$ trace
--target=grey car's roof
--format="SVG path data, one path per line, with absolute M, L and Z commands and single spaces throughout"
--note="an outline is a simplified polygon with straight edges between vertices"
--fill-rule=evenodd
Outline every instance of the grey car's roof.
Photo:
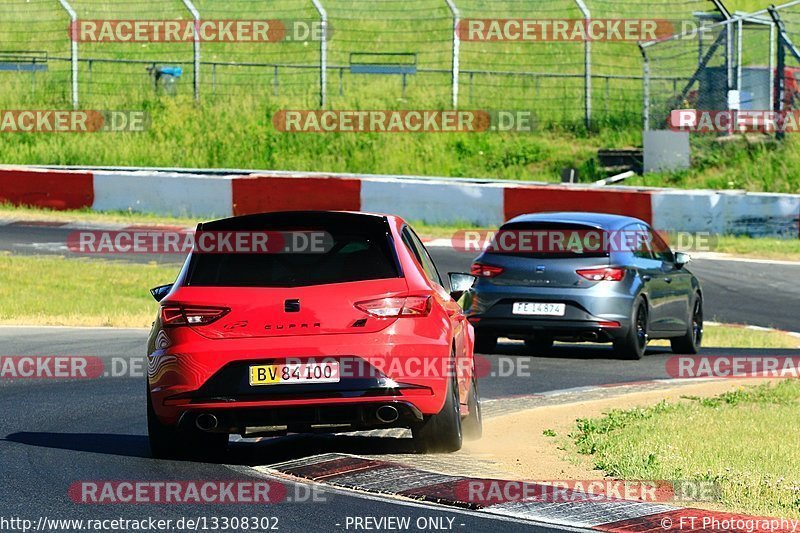
M 605 229 L 619 229 L 634 223 L 644 223 L 644 221 L 633 217 L 604 213 L 582 212 L 542 212 L 519 215 L 506 222 L 506 224 L 510 223 L 525 222 L 548 222 L 565 223 L 584 224 Z

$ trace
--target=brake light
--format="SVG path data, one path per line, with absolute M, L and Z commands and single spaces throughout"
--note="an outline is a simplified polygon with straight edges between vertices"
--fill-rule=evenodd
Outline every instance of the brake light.
M 391 297 L 354 303 L 356 308 L 372 316 L 382 318 L 407 317 L 421 317 L 426 316 L 430 313 L 431 307 L 431 300 L 430 296 L 412 296 L 408 297 Z
M 163 327 L 184 326 L 197 326 L 209 324 L 221 318 L 230 312 L 230 308 L 186 306 L 169 305 L 161 307 L 161 319 Z
M 625 270 L 624 268 L 616 267 L 607 267 L 609 268 L 587 269 L 583 269 L 575 271 L 581 276 L 592 281 L 620 281 L 624 278 Z
M 498 276 L 504 272 L 504 268 L 496 266 L 482 264 L 480 263 L 474 263 L 471 267 L 471 274 L 478 277 L 492 278 Z

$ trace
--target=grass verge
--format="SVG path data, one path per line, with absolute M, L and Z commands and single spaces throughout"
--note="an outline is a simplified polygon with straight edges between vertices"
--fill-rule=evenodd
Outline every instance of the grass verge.
M 66 210 L 62 211 L 35 207 L 17 206 L 6 203 L 0 203 L 0 220 L 7 219 L 26 221 L 49 221 L 69 223 L 85 222 L 132 225 L 174 225 L 191 227 L 205 219 L 199 218 L 169 216 L 130 211 L 121 211 L 99 212 L 87 208 L 78 210 Z
M 22 256 L 0 253 L 0 324 L 133 327 L 150 327 L 157 306 L 149 293 L 149 288 L 175 280 L 179 265 L 136 264 L 92 259 L 68 259 L 56 256 Z M 708 326 L 706 330 L 705 345 L 735 348 L 797 348 L 800 340 L 781 332 L 756 331 L 734 326 Z
M 714 251 L 739 256 L 746 256 L 773 259 L 800 261 L 800 239 L 792 240 L 786 240 L 770 238 L 754 238 L 743 236 L 726 236 L 718 237 Z
M 9 324 L 81 326 L 149 327 L 155 315 L 158 306 L 149 293 L 149 288 L 174 280 L 179 269 L 175 266 L 143 265 L 93 260 L 68 260 L 57 257 L 32 257 L 1 254 L 0 262 L 0 323 Z
M 721 348 L 750 348 L 773 349 L 789 349 L 800 348 L 800 339 L 784 332 L 756 330 L 748 329 L 743 326 L 733 325 L 706 325 L 704 329 L 703 346 Z M 652 341 L 648 346 L 659 346 L 668 347 L 670 342 L 666 340 Z
M 800 423 L 800 381 L 787 380 L 776 383 L 738 389 L 712 398 L 687 397 L 677 402 L 662 402 L 650 407 L 611 411 L 601 418 L 579 419 L 575 430 L 571 435 L 574 450 L 579 454 L 591 456 L 595 467 L 610 476 L 621 479 L 708 481 L 715 483 L 719 490 L 717 503 L 732 511 L 800 519 L 800 447 L 793 444 L 792 432 Z

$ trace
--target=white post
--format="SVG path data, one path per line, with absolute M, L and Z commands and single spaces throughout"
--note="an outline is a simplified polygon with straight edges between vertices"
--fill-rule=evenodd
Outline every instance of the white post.
M 585 80 L 584 86 L 585 100 L 585 123 L 587 128 L 591 127 L 592 105 L 592 47 L 591 42 L 588 38 L 584 44 L 584 58 Z M 591 13 L 583 0 L 575 0 L 588 26 L 591 19 Z
M 59 0 L 59 3 L 68 14 L 71 20 L 71 29 L 70 33 L 71 45 L 71 82 L 72 104 L 74 109 L 78 109 L 79 105 L 79 99 L 78 76 L 79 69 L 78 54 L 78 18 L 77 14 L 67 0 Z
M 460 57 L 460 37 L 459 33 L 460 15 L 459 11 L 453 0 L 445 0 L 452 14 L 453 18 L 452 56 L 452 85 L 451 90 L 452 102 L 452 106 L 455 110 L 458 106 L 459 79 L 460 71 L 459 55 Z
M 740 93 L 740 98 L 741 100 L 742 80 L 742 70 L 743 34 L 744 28 L 742 19 L 739 17 L 737 24 L 737 43 L 736 66 L 736 88 Z
M 200 99 L 199 74 L 201 57 L 200 44 L 200 37 L 199 33 L 201 17 L 199 12 L 191 0 L 182 0 L 185 6 L 192 16 L 195 23 L 194 39 L 193 44 L 193 52 L 194 58 L 193 62 L 194 66 L 193 80 L 194 92 L 194 97 L 196 101 Z
M 319 0 L 311 0 L 320 17 L 321 27 L 320 58 L 320 96 L 319 94 L 320 107 L 324 108 L 327 100 L 327 76 L 328 60 L 327 56 L 328 16 L 325 9 Z
M 774 21 L 771 21 L 770 28 L 769 51 L 769 59 L 768 63 L 769 75 L 769 109 L 774 111 L 775 105 L 774 101 L 775 73 L 776 35 L 776 25 Z

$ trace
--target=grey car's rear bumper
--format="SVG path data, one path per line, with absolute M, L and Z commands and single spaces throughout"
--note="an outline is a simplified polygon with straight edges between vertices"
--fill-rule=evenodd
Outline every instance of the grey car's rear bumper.
M 547 288 L 511 286 L 499 286 L 487 283 L 476 286 L 467 310 L 469 320 L 477 330 L 491 331 L 499 335 L 537 335 L 558 338 L 569 338 L 589 340 L 608 341 L 623 337 L 627 334 L 635 295 L 620 291 L 621 286 L 604 287 L 602 283 L 590 288 Z M 564 317 L 513 315 L 513 302 L 531 302 L 564 303 L 566 307 Z

